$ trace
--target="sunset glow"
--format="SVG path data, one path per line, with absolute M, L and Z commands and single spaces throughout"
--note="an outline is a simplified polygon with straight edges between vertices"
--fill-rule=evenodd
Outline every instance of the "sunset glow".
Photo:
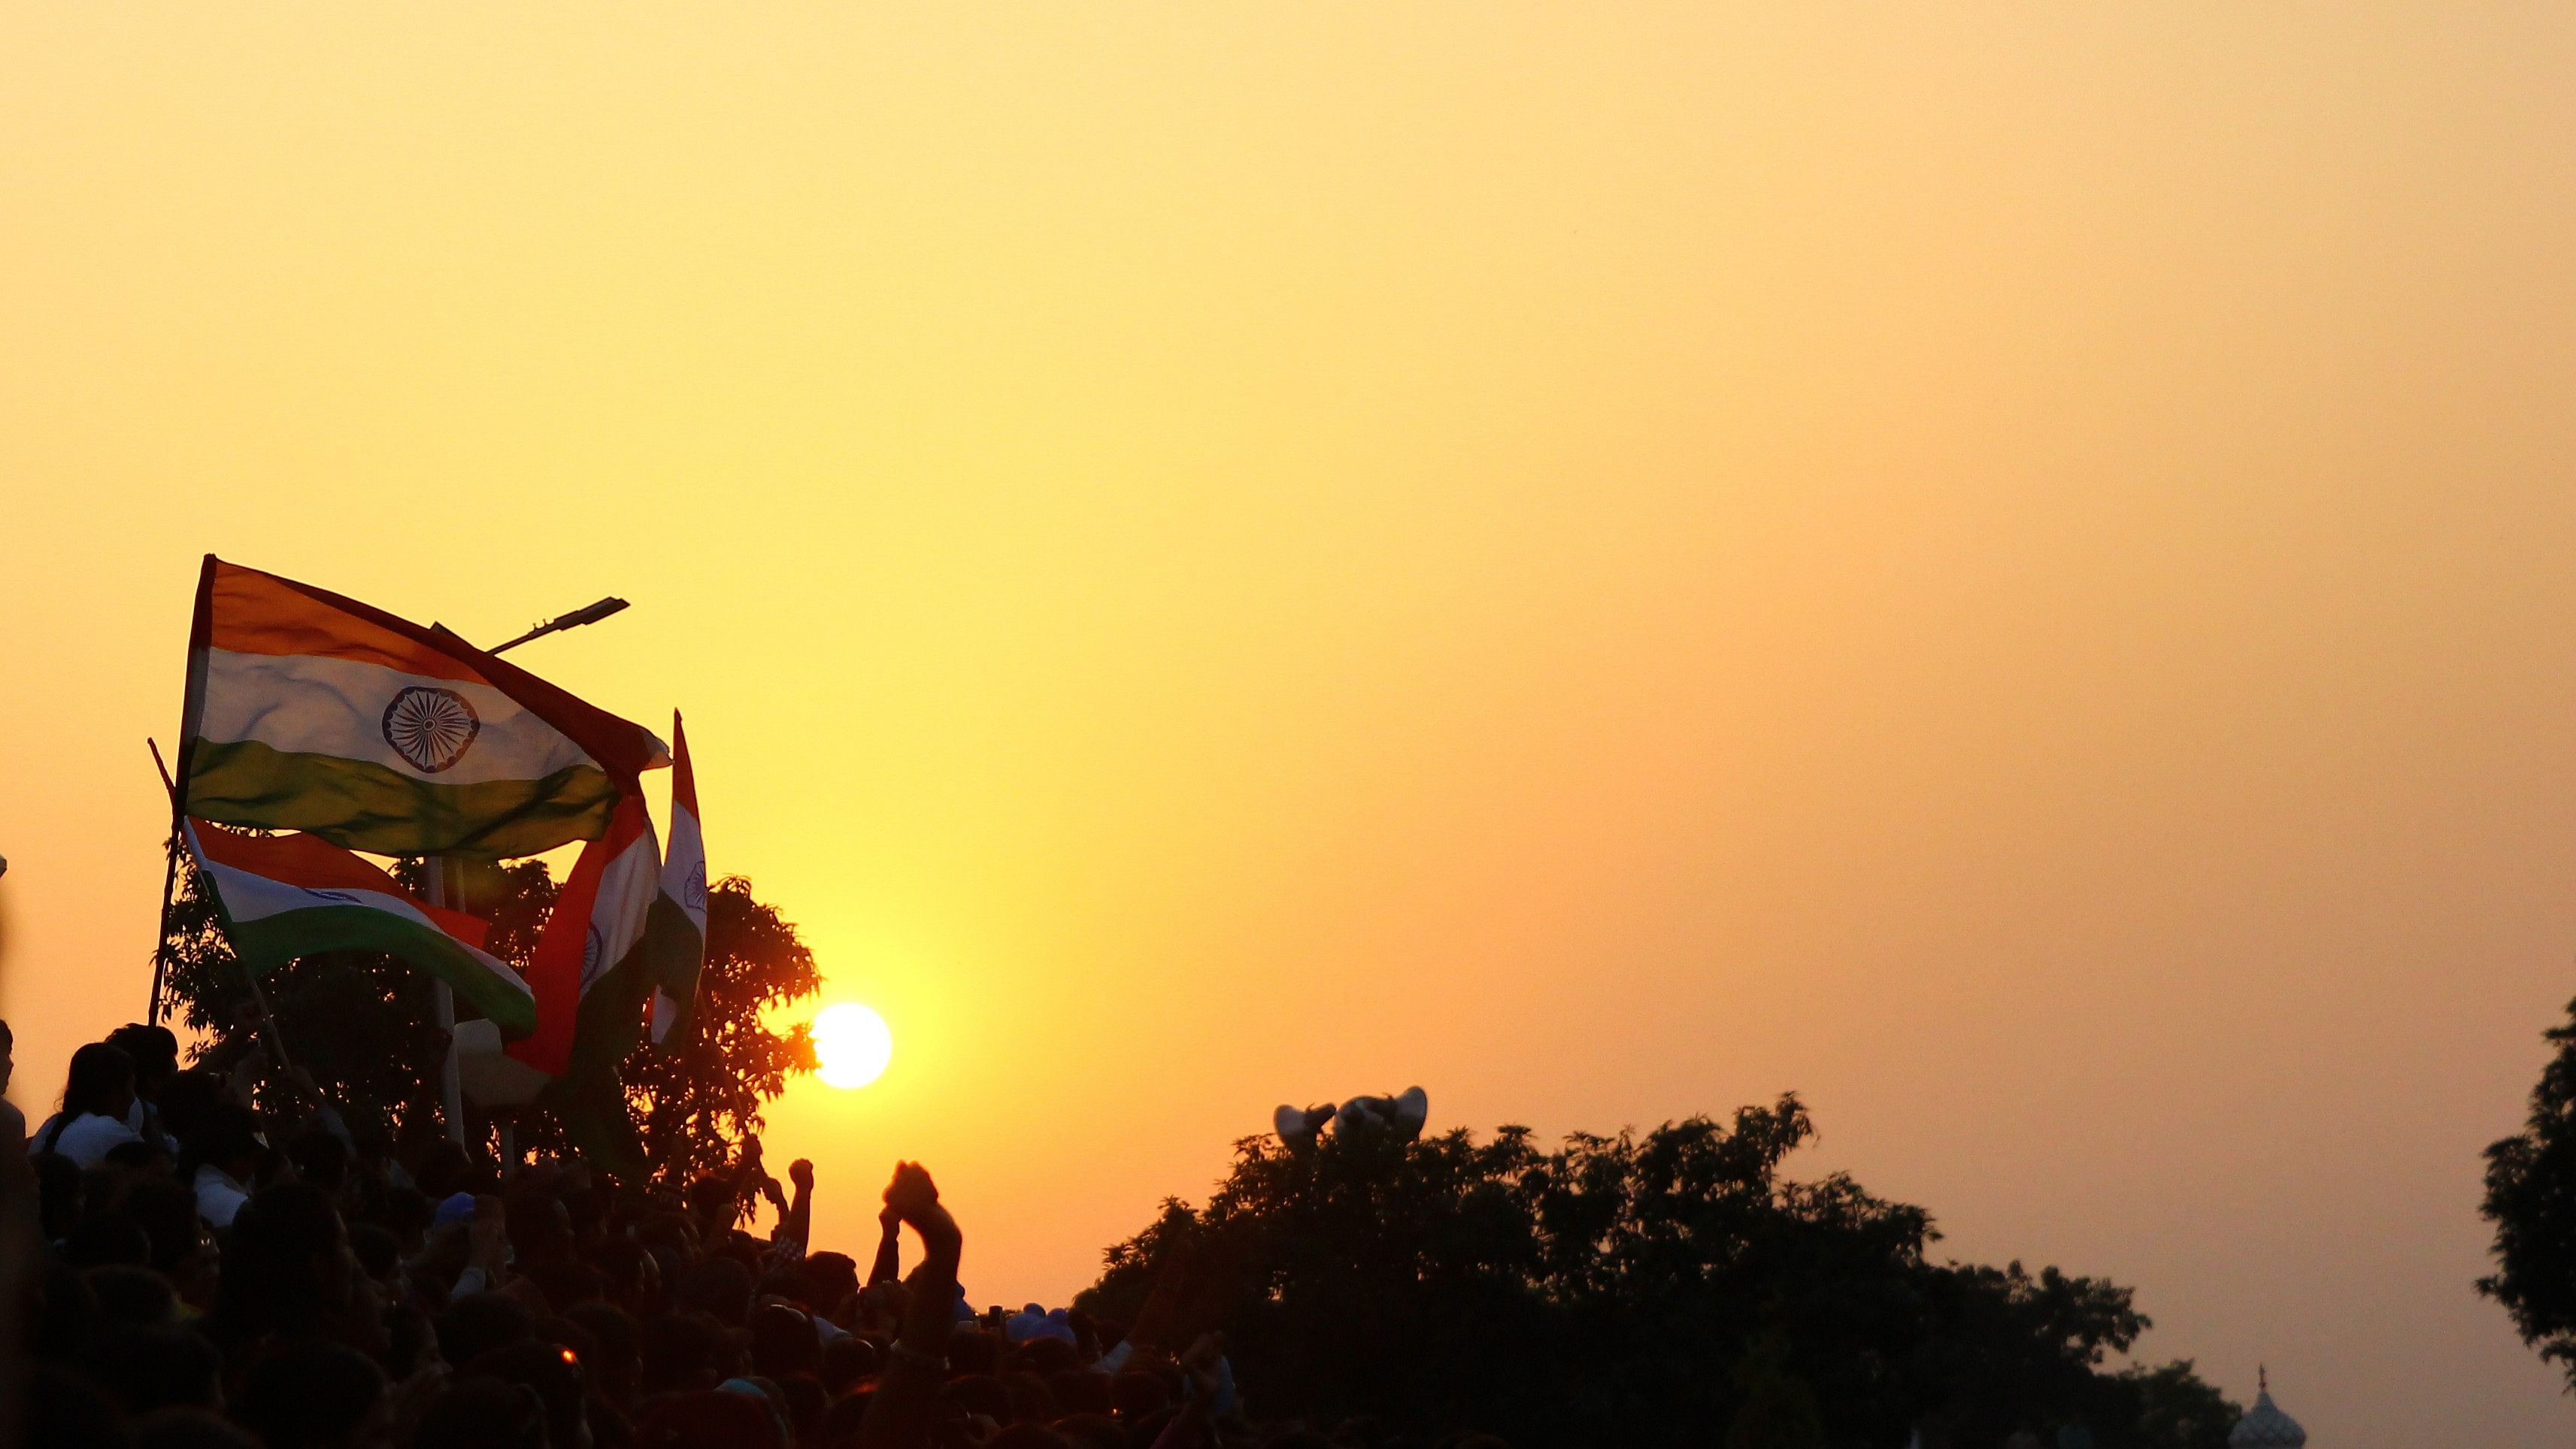
M 813 1037 L 819 1063 L 817 1077 L 834 1088 L 855 1089 L 874 1083 L 889 1066 L 893 1049 L 892 1035 L 886 1021 L 869 1006 L 853 1002 L 842 1002 L 824 1008 L 813 1021 Z
M 743 875 L 813 951 L 821 1069 L 763 1108 L 770 1157 L 814 1162 L 816 1242 L 866 1248 L 893 1161 L 922 1160 L 971 1225 L 975 1302 L 1069 1301 L 1169 1194 L 1200 1200 L 1277 1107 L 1426 1086 L 1431 1127 L 1608 1133 L 1802 1093 L 1822 1135 L 1795 1163 L 1937 1211 L 1944 1257 L 2055 1264 L 2137 1285 L 2150 1361 L 2187 1357 L 2243 1400 L 2265 1361 L 2323 1447 L 2569 1442 L 2576 1404 L 2471 1283 L 2488 1268 L 2479 1150 L 2519 1123 L 2576 960 L 2576 10 L 2546 6 L 1525 4 L 340 6 L 17 5 L 0 25 L 0 1012 L 15 1030 L 14 1104 L 41 1123 L 79 1043 L 145 1013 L 170 809 L 144 740 L 176 744 L 193 586 L 208 551 L 491 644 L 607 594 L 632 608 L 511 651 L 510 663 L 656 730 L 685 709 L 711 882 Z

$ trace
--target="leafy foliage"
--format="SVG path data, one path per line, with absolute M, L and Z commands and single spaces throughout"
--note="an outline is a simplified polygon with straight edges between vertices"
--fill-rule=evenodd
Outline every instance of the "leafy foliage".
M 2488 1146 L 2483 1213 L 2496 1227 L 2492 1249 L 2497 1271 L 2477 1281 L 2477 1289 L 2505 1306 L 2525 1342 L 2560 1367 L 2576 1390 L 2576 1003 L 2569 1004 L 2570 1021 L 2544 1034 L 2557 1049 L 2531 1093 L 2529 1118 L 2523 1131 Z
M 622 1071 L 633 1116 L 651 1162 L 686 1174 L 720 1168 L 729 1156 L 729 1144 L 761 1130 L 761 1104 L 783 1090 L 788 1073 L 813 1071 L 817 1063 L 808 1025 L 800 1022 L 779 1033 L 764 1024 L 765 1013 L 815 993 L 821 985 L 811 952 L 774 908 L 757 901 L 746 878 L 722 878 L 708 894 L 708 947 L 694 1020 L 662 1044 L 644 1043 L 625 1063 Z
M 1579 1134 L 1547 1153 L 1515 1126 L 1479 1142 L 1463 1129 L 1412 1144 L 1360 1133 L 1291 1150 L 1268 1136 L 1239 1142 L 1234 1170 L 1200 1211 L 1174 1200 L 1146 1230 L 1107 1251 L 1103 1278 L 1079 1301 L 1108 1319 L 1169 1311 L 1168 1338 L 1222 1325 L 1256 1410 L 1329 1424 L 1356 1415 L 1418 1432 L 1477 1427 L 1519 1444 L 1898 1445 L 1919 1428 L 1928 1444 L 1995 1445 L 2020 1428 L 2085 1424 L 2103 1449 L 2215 1449 L 2237 1415 L 2184 1364 L 2121 1375 L 2101 1371 L 2149 1326 L 2125 1288 L 2094 1278 L 1930 1262 L 1925 1248 L 1938 1238 L 1925 1209 L 1872 1196 L 1843 1173 L 1803 1182 L 1784 1175 L 1783 1162 L 1815 1133 L 1808 1111 L 1791 1095 L 1720 1122 L 1702 1116 L 1615 1138 Z
M 788 1073 L 812 1070 L 816 1061 L 805 1024 L 771 1030 L 765 1015 L 816 992 L 821 984 L 811 952 L 774 908 L 756 900 L 749 881 L 729 876 L 709 892 L 708 954 L 690 1027 L 659 1046 L 646 1042 L 622 1064 L 629 1113 L 659 1170 L 695 1171 L 722 1163 L 733 1140 L 762 1128 L 761 1106 L 783 1089 Z M 388 956 L 343 951 L 299 958 L 261 978 L 290 1055 L 354 1123 L 411 1138 L 440 1131 L 440 1079 L 447 1037 L 434 1023 L 432 978 Z M 215 906 L 192 866 L 166 938 L 171 989 L 188 1025 L 202 1035 L 197 1060 L 227 1070 L 256 1040 L 249 981 L 222 932 Z M 541 861 L 467 864 L 458 883 L 460 907 L 490 923 L 486 948 L 524 969 L 559 890 Z M 543 1107 L 529 1107 L 513 1118 L 518 1145 L 541 1151 L 565 1151 L 564 1127 Z M 426 879 L 421 862 L 398 861 L 394 875 L 417 893 Z M 489 1141 L 494 1121 L 468 1102 L 468 1136 Z

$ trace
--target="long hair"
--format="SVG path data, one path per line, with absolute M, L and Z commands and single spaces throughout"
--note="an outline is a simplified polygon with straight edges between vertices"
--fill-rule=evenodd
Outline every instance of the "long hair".
M 46 1139 L 43 1149 L 53 1151 L 64 1129 L 83 1115 L 117 1115 L 113 1109 L 118 1098 L 131 1092 L 135 1081 L 134 1061 L 124 1050 L 103 1041 L 82 1046 L 72 1056 L 57 1118 Z

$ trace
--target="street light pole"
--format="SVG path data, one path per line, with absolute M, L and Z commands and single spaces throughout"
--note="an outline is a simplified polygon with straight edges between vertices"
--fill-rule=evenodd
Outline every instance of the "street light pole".
M 449 1037 L 441 1074 L 442 1101 L 451 1139 L 462 1145 L 465 1136 L 460 1067 L 454 1032 L 456 1023 L 453 991 L 443 979 L 434 983 L 435 1022 Z M 611 596 L 542 623 L 523 634 L 485 652 L 496 655 L 539 637 L 598 622 L 630 607 L 627 600 Z M 426 858 L 425 898 L 430 905 L 463 907 L 462 879 L 460 871 L 454 903 L 449 900 L 449 874 L 451 857 L 441 855 Z

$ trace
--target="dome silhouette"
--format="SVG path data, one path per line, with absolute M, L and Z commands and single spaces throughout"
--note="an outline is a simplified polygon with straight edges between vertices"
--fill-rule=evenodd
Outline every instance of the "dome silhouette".
M 2229 1449 L 2302 1449 L 2307 1439 L 2304 1429 L 2293 1419 L 2275 1405 L 2268 1392 L 2268 1372 L 2258 1368 L 2258 1396 L 2254 1405 L 2238 1422 L 2228 1436 Z

